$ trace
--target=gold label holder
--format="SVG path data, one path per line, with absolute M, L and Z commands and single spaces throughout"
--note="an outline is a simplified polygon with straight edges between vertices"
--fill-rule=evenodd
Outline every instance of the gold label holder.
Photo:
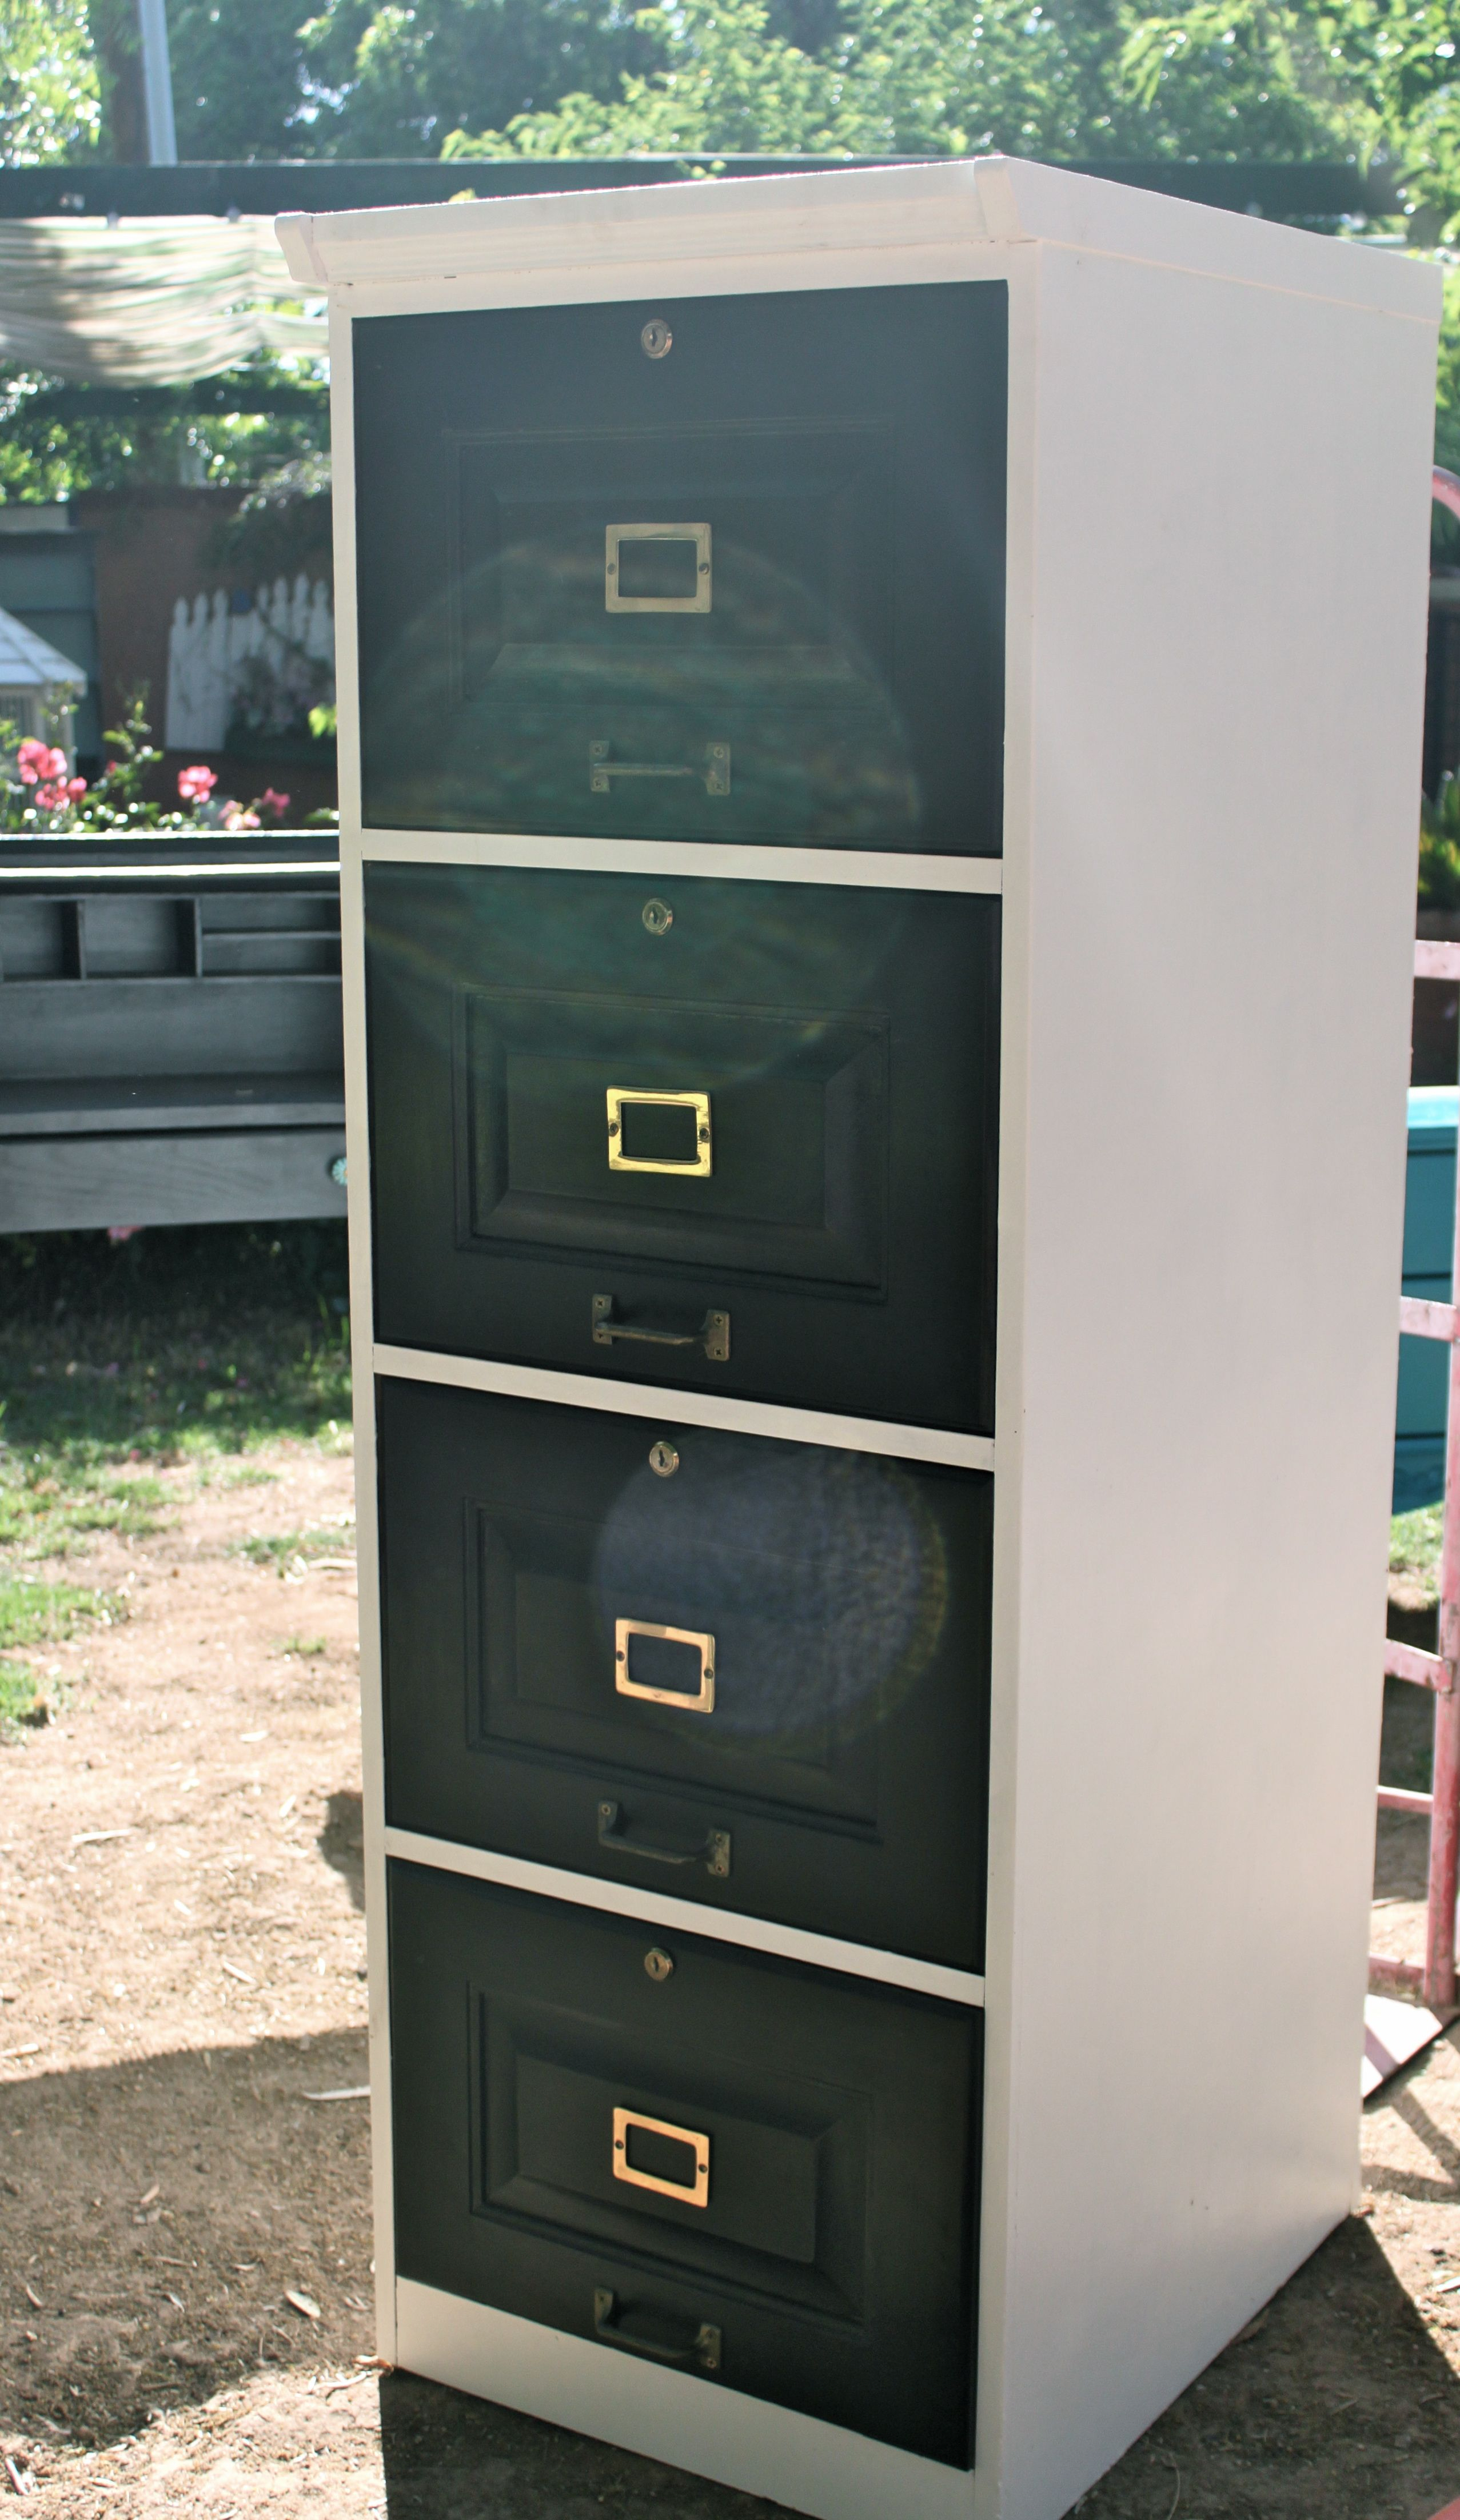
M 710 1095 L 695 1091 L 659 1091 L 609 1087 L 606 1091 L 607 1151 L 610 1170 L 689 1178 L 709 1178 L 714 1167 Z M 626 1108 L 685 1108 L 693 1114 L 695 1145 L 694 1155 L 684 1159 L 630 1157 L 622 1150 Z

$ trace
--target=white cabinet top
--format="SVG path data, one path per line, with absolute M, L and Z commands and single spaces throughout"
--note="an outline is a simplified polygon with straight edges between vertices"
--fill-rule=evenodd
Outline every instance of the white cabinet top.
M 1435 266 L 1413 258 L 1019 158 L 991 158 L 696 183 L 685 182 L 323 214 L 288 213 L 276 223 L 290 273 L 307 289 L 349 293 L 361 286 L 515 281 L 518 302 L 523 272 L 609 272 L 615 264 L 695 265 L 697 287 L 706 261 L 789 256 L 798 266 L 795 286 L 817 285 L 818 261 L 851 253 L 886 267 L 909 249 L 1043 245 L 1198 273 L 1438 322 L 1441 281 Z M 846 285 L 845 267 L 825 272 L 827 285 Z

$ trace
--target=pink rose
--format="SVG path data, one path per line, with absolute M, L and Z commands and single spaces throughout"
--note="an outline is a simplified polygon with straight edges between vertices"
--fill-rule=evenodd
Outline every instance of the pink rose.
M 276 819 L 281 819 L 288 810 L 290 800 L 289 795 L 267 788 L 259 801 L 262 806 L 272 812 Z
M 66 802 L 66 790 L 65 785 L 53 781 L 38 785 L 36 788 L 36 803 L 45 811 L 56 811 Z
M 77 800 L 87 792 L 88 784 L 84 778 L 75 777 L 66 782 L 66 792 L 71 799 Z
M 195 764 L 182 769 L 178 775 L 178 792 L 182 799 L 201 803 L 206 801 L 216 784 L 216 774 L 204 765 Z

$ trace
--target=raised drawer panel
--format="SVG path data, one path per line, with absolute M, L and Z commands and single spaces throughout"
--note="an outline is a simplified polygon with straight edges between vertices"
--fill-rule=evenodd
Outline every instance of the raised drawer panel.
M 978 1431 L 992 1426 L 998 907 L 991 898 L 682 878 L 656 890 L 642 878 L 374 864 L 366 872 L 377 1334 L 386 1341 Z
M 959 2468 L 971 2463 L 971 2309 L 982 2019 L 978 2012 L 682 1936 L 657 1938 L 642 1925 L 397 1863 L 391 1867 L 390 1910 L 397 2265 L 401 2275 L 684 2370 L 703 2382 L 790 2407 Z
M 359 319 L 354 326 L 360 622 L 365 821 L 375 827 L 567 832 L 993 853 L 1000 850 L 1006 333 L 1005 287 L 990 282 Z
M 982 1967 L 986 1847 L 992 1478 L 985 1475 L 387 1379 L 377 1386 L 388 1817 L 396 1825 L 969 1969 Z

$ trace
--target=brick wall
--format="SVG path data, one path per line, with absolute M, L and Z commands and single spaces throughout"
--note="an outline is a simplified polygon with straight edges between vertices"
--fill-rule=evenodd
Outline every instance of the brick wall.
M 204 556 L 215 530 L 242 504 L 243 491 L 178 485 L 80 493 L 70 504 L 74 523 L 94 537 L 96 592 L 104 727 L 119 723 L 129 692 L 145 682 L 154 740 L 160 743 L 164 727 L 169 631 L 177 599 L 246 581 Z M 333 775 L 315 763 L 234 762 L 222 754 L 207 756 L 224 792 L 248 799 L 270 786 L 291 795 L 289 822 L 335 798 Z M 176 772 L 182 757 L 168 755 L 155 790 L 160 801 L 176 804 Z

